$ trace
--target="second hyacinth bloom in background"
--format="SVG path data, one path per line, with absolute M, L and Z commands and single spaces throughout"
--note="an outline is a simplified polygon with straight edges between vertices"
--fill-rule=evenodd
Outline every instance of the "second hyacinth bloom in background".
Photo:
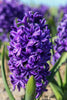
M 62 53 L 65 52 L 67 52 L 67 15 L 66 13 L 63 17 L 62 21 L 59 23 L 58 27 L 57 31 L 58 29 L 57 39 L 55 39 L 55 46 L 54 47 L 55 53 L 53 57 L 53 63 L 54 65 L 56 61 L 60 58 Z

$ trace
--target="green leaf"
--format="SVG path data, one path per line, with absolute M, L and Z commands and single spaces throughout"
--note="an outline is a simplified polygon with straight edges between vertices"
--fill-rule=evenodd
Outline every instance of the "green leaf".
M 67 89 L 67 58 L 66 60 L 66 66 L 65 70 L 64 81 L 63 85 L 65 90 Z
M 61 57 L 60 57 L 51 70 L 51 72 L 52 72 L 61 66 L 66 60 L 67 56 L 67 52 L 63 52 L 65 53 L 62 53 Z
M 55 95 L 57 100 L 62 100 L 63 96 L 63 91 L 60 89 L 62 88 L 60 88 L 56 85 L 51 82 L 49 84 Z
M 11 100 L 15 100 L 9 88 L 6 77 L 5 69 L 4 65 L 4 61 L 5 51 L 5 47 L 3 48 L 2 57 L 2 63 L 1 68 L 2 76 L 5 88 L 7 92 L 10 99 Z
M 9 46 L 9 43 L 8 42 L 4 42 L 5 48 L 5 56 L 7 60 L 9 60 L 8 51 L 7 46 Z
M 61 66 L 65 61 L 67 57 L 67 52 L 64 52 L 58 60 L 50 71 L 51 71 L 51 75 L 47 77 L 47 79 L 50 83 L 52 81 L 56 73 Z
M 50 71 L 53 72 L 55 71 L 53 70 L 57 70 L 56 69 L 59 64 L 61 60 L 61 56 L 55 64 Z
M 63 89 L 63 87 L 67 88 L 67 68 L 66 66 L 65 79 L 64 77 L 64 82 L 63 84 L 62 79 L 59 72 L 57 72 L 57 77 L 58 81 L 57 81 L 59 86 Z M 59 69 L 61 65 L 66 61 L 67 57 L 67 52 L 63 52 L 65 53 L 62 53 L 61 59 L 59 63 L 58 67 Z
M 62 53 L 61 61 L 59 65 L 62 65 L 65 61 L 66 63 L 67 56 L 67 52 L 63 52 L 65 53 Z
M 35 80 L 33 76 L 32 75 L 28 81 L 26 88 L 25 100 L 34 100 L 35 98 L 36 86 Z
M 59 71 L 58 70 L 56 74 L 57 80 L 57 84 L 58 82 L 59 87 L 63 88 L 63 84 L 61 76 Z
M 59 59 L 60 60 L 58 60 L 50 71 L 51 71 L 51 75 L 47 77 L 47 79 L 50 83 L 54 78 L 55 74 L 58 70 L 57 66 L 58 66 L 61 60 L 61 56 Z
M 0 49 L 2 45 L 2 41 L 0 39 Z M 1 33 L 0 32 L 0 34 L 1 34 Z

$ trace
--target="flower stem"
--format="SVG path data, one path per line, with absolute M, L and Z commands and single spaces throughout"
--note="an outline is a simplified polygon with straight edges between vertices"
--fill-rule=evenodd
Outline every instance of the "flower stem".
M 4 46 L 2 54 L 2 63 L 1 68 L 2 76 L 5 88 L 8 94 L 10 100 L 15 100 L 9 88 L 6 77 L 5 71 L 4 62 L 5 50 L 5 46 Z

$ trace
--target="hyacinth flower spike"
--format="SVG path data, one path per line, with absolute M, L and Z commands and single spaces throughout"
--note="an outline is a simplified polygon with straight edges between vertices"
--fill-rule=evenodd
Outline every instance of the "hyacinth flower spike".
M 12 75 L 10 75 L 11 80 L 11 84 L 12 83 L 14 88 L 15 88 L 16 84 L 19 91 L 21 87 L 25 88 L 25 85 L 32 74 L 34 76 L 36 83 L 36 95 L 37 93 L 36 98 L 38 98 L 44 90 L 45 92 L 46 90 L 45 88 L 48 83 L 48 81 L 46 77 L 50 75 L 49 69 L 49 65 L 48 65 L 47 61 L 50 60 L 51 52 L 50 54 L 51 44 L 49 40 L 50 38 L 50 32 L 47 25 L 44 23 L 46 23 L 45 19 L 42 19 L 42 15 L 40 15 L 40 14 L 36 12 L 36 13 L 29 12 L 29 13 L 24 16 L 23 20 L 18 20 L 18 23 L 15 23 L 15 26 L 13 26 L 10 36 L 10 46 L 8 47 L 9 51 L 9 59 L 10 57 L 9 64 L 9 68 L 12 73 Z
M 48 30 L 48 25 L 46 24 L 46 20 L 40 14 L 36 12 L 34 13 L 30 12 L 26 14 L 25 14 L 24 18 L 21 20 L 22 19 L 18 19 L 17 23 L 15 22 L 10 33 L 10 45 L 8 46 L 9 54 L 9 68 L 12 74 L 10 75 L 12 86 L 13 84 L 13 89 L 15 90 L 16 85 L 19 91 L 20 91 L 21 88 L 25 88 L 26 89 L 25 100 L 29 100 L 27 98 L 30 100 L 36 100 L 36 97 L 39 100 L 39 99 L 43 92 L 47 90 L 46 87 L 50 81 L 52 81 L 54 76 L 58 69 L 61 61 L 62 57 L 60 57 L 54 66 L 51 70 L 50 72 L 49 69 L 49 64 L 47 63 L 50 59 L 51 55 L 50 50 L 51 50 L 50 33 L 49 28 Z M 3 68 L 3 72 L 5 72 L 5 68 L 4 70 Z M 28 87 L 31 86 L 31 88 Z M 4 57 L 2 60 L 3 61 Z M 32 95 L 35 94 L 37 95 Z M 4 64 L 3 67 L 4 68 Z M 32 86 L 31 84 L 32 82 Z M 5 88 L 7 88 L 6 86 Z
M 67 14 L 65 14 L 62 20 L 59 24 L 58 29 L 57 40 L 56 38 L 55 43 L 56 45 L 54 47 L 55 52 L 53 56 L 53 64 L 55 64 L 55 62 L 59 59 L 62 54 L 63 56 L 61 62 L 61 64 L 59 66 L 63 64 L 64 62 L 66 65 L 65 71 L 64 82 L 63 82 L 59 71 L 56 73 L 57 79 L 56 83 L 52 82 L 51 84 L 50 82 L 50 85 L 57 99 L 58 100 L 67 100 L 67 94 L 66 96 L 67 90 L 67 41 L 66 43 L 67 39 L 67 30 L 66 32 L 67 28 Z

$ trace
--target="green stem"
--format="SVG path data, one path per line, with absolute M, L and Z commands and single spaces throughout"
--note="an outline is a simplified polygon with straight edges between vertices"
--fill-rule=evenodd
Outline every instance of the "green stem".
M 10 99 L 11 100 L 15 100 L 9 88 L 7 81 L 5 72 L 4 61 L 5 51 L 5 47 L 3 48 L 2 57 L 2 63 L 1 68 L 2 76 L 5 88 L 7 92 Z
M 58 70 L 56 74 L 58 86 L 59 85 L 62 89 L 63 85 L 63 84 L 61 76 L 59 71 Z
M 50 71 L 51 71 L 51 75 L 47 77 L 47 80 L 50 82 L 53 80 L 56 73 L 60 67 L 59 64 L 60 66 L 59 62 L 60 63 L 62 57 L 60 57 L 53 67 Z
M 51 41 L 52 45 L 52 55 L 54 55 L 54 51 L 52 39 L 52 35 L 51 37 Z
M 49 84 L 56 97 L 57 100 L 63 100 L 63 92 L 60 87 L 57 86 L 51 82 Z

